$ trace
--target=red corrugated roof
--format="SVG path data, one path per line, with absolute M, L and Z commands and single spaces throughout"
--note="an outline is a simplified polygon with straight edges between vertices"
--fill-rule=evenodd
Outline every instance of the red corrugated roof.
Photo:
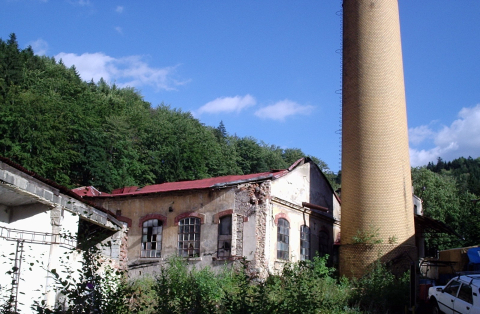
M 108 193 L 101 192 L 96 189 L 95 187 L 91 186 L 85 186 L 77 188 L 70 190 L 81 197 L 85 196 L 89 196 L 90 197 L 103 195 Z
M 116 197 L 138 195 L 147 194 L 189 190 L 213 188 L 219 188 L 244 182 L 259 181 L 269 179 L 275 180 L 287 174 L 298 166 L 306 162 L 311 162 L 310 158 L 306 157 L 298 160 L 287 169 L 279 170 L 272 170 L 267 172 L 243 175 L 233 175 L 190 181 L 169 182 L 160 184 L 146 186 L 142 188 L 138 188 L 135 186 L 121 188 L 113 190 L 111 194 L 99 191 L 91 186 L 78 188 L 71 191 L 82 197 Z M 334 191 L 329 183 L 330 188 L 337 199 L 340 202 L 338 195 Z M 328 181 L 324 174 L 320 170 L 320 172 L 328 183 Z
M 145 186 L 145 187 L 133 190 L 134 187 L 128 187 L 115 190 L 111 194 L 100 192 L 99 194 L 95 193 L 96 189 L 89 187 L 84 187 L 73 190 L 74 192 L 82 196 L 97 197 L 113 197 L 137 195 L 155 193 L 159 193 L 175 191 L 179 191 L 222 187 L 243 182 L 255 181 L 278 178 L 283 176 L 289 172 L 289 170 L 271 170 L 273 171 L 260 173 L 243 175 L 233 175 L 190 181 L 169 182 L 160 184 Z
M 136 191 L 138 188 L 138 186 L 128 186 L 130 187 L 125 187 L 113 190 L 112 190 L 111 194 L 122 194 Z

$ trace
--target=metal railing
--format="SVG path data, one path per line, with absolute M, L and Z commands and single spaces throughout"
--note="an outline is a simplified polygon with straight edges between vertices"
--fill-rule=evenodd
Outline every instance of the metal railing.
M 66 246 L 73 248 L 76 248 L 77 244 L 76 238 L 68 235 L 50 233 L 44 232 L 30 231 L 26 230 L 12 229 L 0 226 L 0 237 L 9 241 L 16 241 L 20 240 L 26 243 L 32 243 L 49 245 L 50 244 L 58 244 Z

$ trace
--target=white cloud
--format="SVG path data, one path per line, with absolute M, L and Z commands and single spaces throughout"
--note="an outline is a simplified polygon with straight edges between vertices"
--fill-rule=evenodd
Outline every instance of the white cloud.
M 44 40 L 40 38 L 37 40 L 29 43 L 36 55 L 40 55 L 41 56 L 46 55 L 46 51 L 47 52 L 49 47 L 47 42 Z
M 301 105 L 295 102 L 285 99 L 274 104 L 262 108 L 256 111 L 255 114 L 257 116 L 264 119 L 269 119 L 281 121 L 284 121 L 286 117 L 299 114 L 306 115 L 310 114 L 313 110 L 315 106 L 307 105 Z
M 124 7 L 122 6 L 117 6 L 115 10 L 116 12 L 120 14 L 123 13 L 124 9 Z
M 121 27 L 119 26 L 118 26 L 114 28 L 119 34 L 123 34 L 123 31 Z
M 466 157 L 470 156 L 476 159 L 480 154 L 480 103 L 474 107 L 470 108 L 462 108 L 457 116 L 460 117 L 449 126 L 444 126 L 438 131 L 431 130 L 431 126 L 423 126 L 409 129 L 410 142 L 411 146 L 415 146 L 427 139 L 433 139 L 434 147 L 430 149 L 424 149 L 410 148 L 410 157 L 412 166 L 422 166 L 428 164 L 428 162 L 435 162 L 439 156 L 445 160 L 452 160 L 459 157 Z
M 433 139 L 435 134 L 436 133 L 429 128 L 432 124 L 431 122 L 429 126 L 425 125 L 409 129 L 409 142 L 415 145 L 418 145 L 425 141 L 429 139 Z
M 88 81 L 92 79 L 97 83 L 101 78 L 110 83 L 115 82 L 118 86 L 123 87 L 128 86 L 132 87 L 151 86 L 158 90 L 174 90 L 178 86 L 183 85 L 189 81 L 177 81 L 173 77 L 177 66 L 161 68 L 155 68 L 151 67 L 145 62 L 141 56 L 131 56 L 119 58 L 114 58 L 101 53 L 85 53 L 81 55 L 70 53 L 61 53 L 55 56 L 56 60 L 62 59 L 63 63 L 68 67 L 74 65 L 83 80 Z
M 214 100 L 207 103 L 198 109 L 196 113 L 199 114 L 206 113 L 235 112 L 239 112 L 247 107 L 254 106 L 256 102 L 255 98 L 248 94 L 242 97 L 241 96 L 229 97 L 218 98 Z

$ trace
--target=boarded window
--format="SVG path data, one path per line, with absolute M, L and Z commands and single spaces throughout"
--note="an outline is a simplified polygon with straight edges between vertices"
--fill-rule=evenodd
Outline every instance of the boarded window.
M 178 237 L 178 244 L 179 256 L 184 257 L 200 257 L 200 218 L 190 217 L 180 220 L 178 226 L 179 226 Z
M 163 229 L 162 222 L 157 219 L 152 219 L 144 222 L 143 221 L 142 230 L 141 253 L 141 257 L 157 258 L 161 257 L 162 239 L 162 231 Z
M 307 225 L 303 225 L 301 226 L 300 235 L 300 259 L 303 260 L 309 260 L 310 258 L 310 229 Z
M 281 218 L 278 220 L 277 231 L 277 257 L 278 259 L 287 260 L 289 259 L 289 222 L 285 219 Z
M 218 257 L 230 257 L 231 255 L 232 232 L 232 215 L 228 215 L 220 218 L 219 222 L 219 226 L 218 231 L 219 229 L 218 240 Z

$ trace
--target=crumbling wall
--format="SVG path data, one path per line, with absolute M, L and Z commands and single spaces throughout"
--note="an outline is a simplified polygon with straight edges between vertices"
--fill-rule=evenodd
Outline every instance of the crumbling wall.
M 268 272 L 268 262 L 266 256 L 266 248 L 268 205 L 270 203 L 271 193 L 271 181 L 265 181 L 258 183 L 247 183 L 238 186 L 235 196 L 235 211 L 238 215 L 242 215 L 248 219 L 254 218 L 255 224 L 255 250 L 253 259 L 250 263 L 250 270 L 255 273 L 260 277 L 265 277 Z M 240 223 L 237 223 L 237 241 L 241 232 L 243 240 L 243 230 L 244 224 Z

